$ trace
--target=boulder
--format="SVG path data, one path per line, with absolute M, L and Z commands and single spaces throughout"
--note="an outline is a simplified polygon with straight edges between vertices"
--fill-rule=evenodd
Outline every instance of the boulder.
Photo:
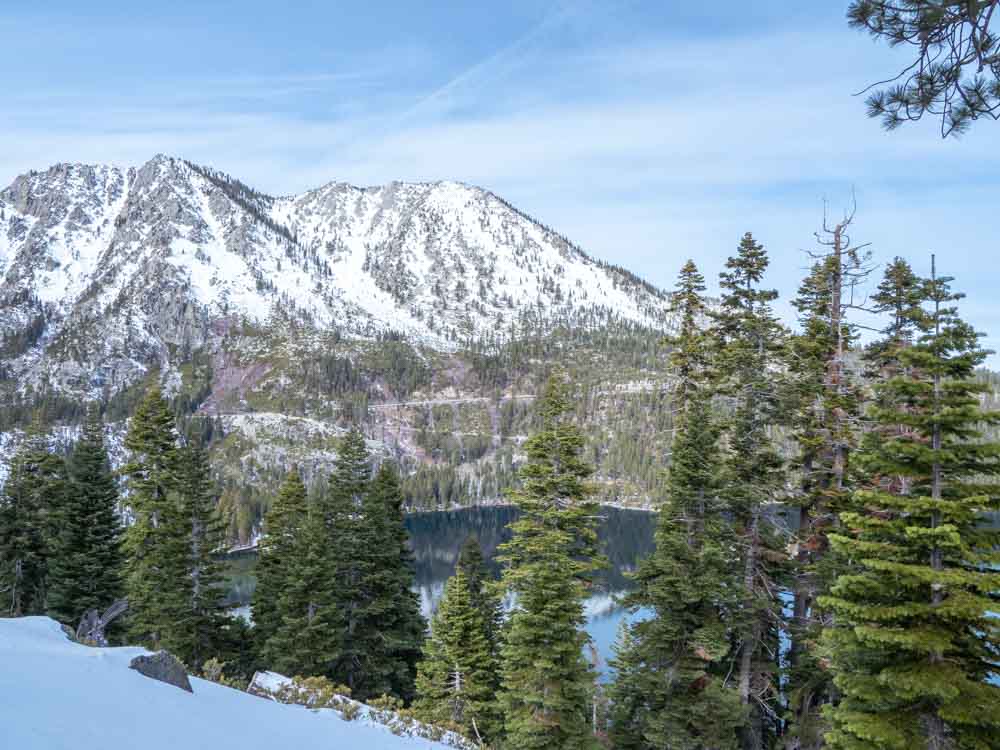
M 161 651 L 154 654 L 135 657 L 130 663 L 130 668 L 145 676 L 174 686 L 189 692 L 193 692 L 187 673 L 182 663 L 174 656 L 166 651 Z

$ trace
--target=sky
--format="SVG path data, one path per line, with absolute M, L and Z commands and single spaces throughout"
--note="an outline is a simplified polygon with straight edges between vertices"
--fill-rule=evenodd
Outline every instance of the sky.
M 833 221 L 856 201 L 852 240 L 868 246 L 879 265 L 901 254 L 926 274 L 934 252 L 939 270 L 969 295 L 961 310 L 986 336 L 987 345 L 1000 349 L 998 214 L 1000 210 L 1000 123 L 979 122 L 961 140 L 941 140 L 936 122 L 919 123 L 888 134 L 866 116 L 860 89 L 903 68 L 908 57 L 846 27 L 846 0 L 681 3 L 572 0 L 490 3 L 188 1 L 153 3 L 48 0 L 44 3 L 0 3 L 0 66 L 7 84 L 0 100 L 0 183 L 60 161 L 140 165 L 158 152 L 179 156 L 229 172 L 266 193 L 288 195 L 337 179 L 367 186 L 395 180 L 458 180 L 488 188 L 575 241 L 592 255 L 627 267 L 657 285 L 669 289 L 683 260 L 694 258 L 713 286 L 718 272 L 746 230 L 766 245 L 773 262 L 768 282 L 783 293 L 778 309 L 791 321 L 787 299 L 794 295 L 826 212 Z

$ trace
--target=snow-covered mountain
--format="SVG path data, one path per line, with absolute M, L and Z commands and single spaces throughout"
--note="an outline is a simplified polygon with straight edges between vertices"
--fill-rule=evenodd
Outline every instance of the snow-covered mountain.
M 428 507 L 497 501 L 510 484 L 524 437 L 531 430 L 532 400 L 553 365 L 564 366 L 587 391 L 586 425 L 601 448 L 593 454 L 610 502 L 646 503 L 664 454 L 655 429 L 668 407 L 655 394 L 662 388 L 662 332 L 669 327 L 666 295 L 623 269 L 593 260 L 571 242 L 486 190 L 452 182 L 357 187 L 335 182 L 297 196 L 271 197 L 221 173 L 175 158 L 159 156 L 136 168 L 63 164 L 21 176 L 0 193 L 0 484 L 30 422 L 40 419 L 60 447 L 76 433 L 86 399 L 102 401 L 113 462 L 121 461 L 127 419 L 147 386 L 158 381 L 172 400 L 182 428 L 207 440 L 222 489 L 221 505 L 235 542 L 251 543 L 275 485 L 294 462 L 308 481 L 325 476 L 335 459 L 339 438 L 350 424 L 361 424 L 376 455 L 394 457 L 404 468 L 405 491 L 413 504 Z
M 234 325 L 294 324 L 351 338 L 368 339 L 392 333 L 445 352 L 468 340 L 517 335 L 518 330 L 556 320 L 592 324 L 616 318 L 657 328 L 665 325 L 664 295 L 626 271 L 595 261 L 563 237 L 483 189 L 452 182 L 401 183 L 365 188 L 334 182 L 300 195 L 277 198 L 258 192 L 229 176 L 161 154 L 138 168 L 62 164 L 20 176 L 0 194 L 0 378 L 16 379 L 19 388 L 51 389 L 77 395 L 113 392 L 142 377 L 152 365 L 168 371 L 181 355 L 203 348 Z

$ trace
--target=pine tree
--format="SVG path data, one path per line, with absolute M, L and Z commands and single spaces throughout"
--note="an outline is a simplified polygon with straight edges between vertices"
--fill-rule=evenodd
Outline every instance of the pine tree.
M 348 688 L 355 697 L 366 698 L 365 672 L 367 661 L 364 639 L 378 636 L 359 631 L 363 600 L 362 575 L 369 567 L 373 551 L 370 537 L 362 537 L 361 508 L 370 484 L 369 458 L 363 436 L 353 428 L 340 443 L 336 465 L 325 490 L 317 494 L 310 503 L 301 539 L 292 545 L 288 584 L 278 600 L 283 619 L 265 649 L 265 655 L 274 669 L 289 674 L 307 676 L 324 676 Z
M 402 493 L 397 472 L 392 465 L 384 462 L 372 481 L 362 505 L 362 522 L 365 532 L 362 543 L 371 545 L 370 565 L 362 580 L 363 598 L 363 613 L 359 631 L 363 633 L 368 643 L 364 648 L 368 661 L 365 691 L 368 696 L 389 694 L 409 703 L 414 698 L 417 663 L 420 658 L 426 623 L 420 612 L 419 599 L 412 589 L 414 581 L 414 566 L 402 511 Z
M 792 498 L 799 515 L 790 576 L 792 611 L 787 626 L 790 643 L 785 684 L 788 707 L 788 725 L 783 736 L 787 750 L 806 750 L 820 747 L 824 728 L 819 707 L 830 699 L 829 673 L 821 667 L 814 652 L 824 614 L 816 606 L 817 598 L 826 592 L 837 570 L 837 557 L 829 555 L 828 535 L 848 494 L 849 458 L 856 446 L 861 400 L 860 383 L 846 365 L 858 336 L 848 314 L 854 309 L 855 289 L 868 275 L 868 255 L 850 243 L 847 232 L 853 217 L 849 215 L 832 227 L 823 226 L 829 238 L 819 240 L 825 249 L 811 269 L 792 304 L 798 312 L 802 331 L 789 340 L 790 420 L 798 450 L 793 462 L 800 476 L 799 490 Z
M 465 735 L 486 744 L 498 738 L 502 724 L 496 700 L 498 670 L 495 651 L 487 638 L 487 626 L 482 610 L 472 597 L 473 585 L 460 567 L 447 583 L 432 624 L 431 636 L 427 639 L 417 675 L 417 698 L 413 710 L 420 720 L 444 726 L 455 726 Z
M 763 514 L 763 505 L 776 500 L 783 482 L 783 463 L 770 439 L 769 428 L 777 419 L 780 390 L 776 385 L 784 334 L 770 307 L 778 292 L 759 288 L 770 260 L 762 246 L 748 232 L 742 239 L 736 256 L 727 259 L 726 270 L 720 274 L 721 304 L 713 313 L 710 333 L 714 346 L 713 358 L 719 390 L 730 400 L 730 414 L 726 424 L 726 455 L 722 495 L 732 516 L 740 554 L 742 600 L 739 608 L 737 677 L 740 698 L 747 715 L 740 742 L 744 750 L 757 750 L 767 746 L 778 731 L 773 707 L 777 701 L 777 629 L 779 610 L 770 562 L 780 556 Z
M 280 605 L 282 596 L 291 582 L 290 578 L 296 547 L 303 537 L 308 510 L 306 489 L 297 470 L 294 466 L 286 477 L 275 499 L 264 518 L 263 533 L 260 541 L 258 562 L 255 570 L 257 582 L 252 601 L 254 636 L 258 650 L 267 661 L 273 660 L 275 654 L 270 653 L 268 643 L 278 630 L 284 614 Z
M 333 582 L 330 619 L 341 618 L 340 636 L 331 670 L 331 679 L 350 688 L 354 696 L 363 699 L 370 697 L 366 690 L 365 677 L 369 653 L 364 640 L 373 636 L 363 630 L 363 577 L 372 570 L 372 559 L 376 552 L 372 547 L 376 532 L 362 523 L 362 504 L 368 492 L 371 475 L 370 459 L 363 436 L 356 428 L 352 428 L 341 441 L 337 460 L 325 497 L 330 562 L 333 573 Z
M 461 571 L 467 581 L 472 602 L 481 612 L 486 630 L 486 637 L 492 648 L 494 654 L 498 659 L 502 627 L 502 604 L 492 590 L 492 580 L 484 558 L 482 548 L 477 537 L 471 533 L 462 545 L 456 565 L 456 570 Z
M 590 641 L 582 627 L 584 623 L 583 602 L 589 588 L 591 575 L 597 567 L 596 505 L 590 498 L 592 490 L 585 480 L 593 471 L 582 459 L 583 437 L 567 416 L 570 411 L 568 384 L 558 375 L 550 379 L 537 406 L 541 429 L 524 444 L 528 462 L 520 469 L 521 488 L 511 494 L 522 515 L 510 525 L 514 537 L 502 547 L 503 585 L 516 599 L 502 650 L 502 690 L 500 696 L 507 746 L 516 750 L 535 748 L 577 750 L 595 745 L 589 722 L 593 675 L 581 649 Z
M 185 663 L 198 670 L 206 660 L 223 652 L 226 647 L 223 575 L 221 565 L 213 555 L 222 545 L 223 537 L 221 520 L 216 511 L 216 490 L 211 476 L 207 453 L 202 447 L 189 443 L 178 451 L 178 481 L 179 511 L 167 521 L 175 537 L 172 546 L 180 548 L 175 566 L 184 584 L 179 590 L 183 596 L 171 606 L 176 610 L 175 619 L 163 643 Z
M 263 657 L 269 668 L 293 676 L 332 676 L 331 664 L 337 655 L 342 635 L 343 620 L 334 603 L 334 568 L 330 558 L 331 546 L 324 499 L 321 495 L 310 502 L 302 532 L 289 549 L 287 582 L 279 594 L 278 604 L 281 620 L 274 633 L 265 643 Z
M 874 342 L 866 349 L 865 358 L 870 377 L 888 379 L 899 373 L 902 366 L 899 360 L 899 353 L 913 343 L 917 334 L 917 328 L 923 317 L 924 281 L 915 274 L 909 264 L 902 258 L 897 257 L 886 268 L 883 279 L 871 298 L 875 312 L 889 315 L 889 322 L 882 332 L 882 338 Z
M 123 539 L 126 556 L 125 579 L 128 602 L 128 632 L 130 642 L 158 647 L 174 626 L 177 604 L 185 598 L 185 583 L 177 563 L 183 551 L 177 532 L 178 500 L 178 438 L 173 417 L 158 387 L 154 386 L 147 391 L 132 417 L 124 443 L 130 454 L 120 472 L 125 476 L 128 489 L 128 510 L 132 522 L 127 528 Z
M 119 495 L 104 442 L 102 421 L 97 407 L 90 407 L 80 438 L 73 447 L 69 462 L 69 484 L 65 503 L 59 516 L 57 531 L 50 546 L 50 583 L 48 597 L 48 609 L 51 616 L 74 627 L 86 611 L 93 609 L 102 611 L 123 595 L 121 537 L 121 524 L 117 514 Z
M 706 311 L 703 279 L 690 260 L 681 271 L 672 310 L 679 322 L 670 363 L 677 378 L 674 405 L 678 413 L 665 501 L 660 510 L 653 554 L 641 562 L 635 577 L 636 589 L 626 597 L 625 604 L 635 610 L 646 607 L 652 614 L 627 628 L 616 656 L 616 680 L 612 690 L 612 740 L 617 748 L 737 748 L 737 728 L 742 724 L 744 712 L 735 689 L 724 682 L 731 652 L 730 635 L 725 616 L 738 603 L 732 598 L 738 582 L 730 572 L 734 565 L 732 528 L 723 517 L 725 509 L 719 494 L 722 462 L 717 421 L 712 414 L 705 341 L 700 325 Z
M 830 537 L 832 544 L 852 563 L 821 603 L 835 614 L 835 624 L 823 636 L 841 701 L 825 711 L 833 726 L 826 737 L 828 747 L 853 749 L 994 748 L 1000 735 L 1000 687 L 996 686 L 1000 631 L 994 614 L 1000 582 L 996 554 L 1000 533 L 980 527 L 981 513 L 997 509 L 995 478 L 1000 472 L 1000 444 L 983 441 L 981 427 L 1000 423 L 1000 414 L 981 412 L 978 398 L 985 386 L 972 380 L 975 369 L 988 354 L 978 346 L 979 334 L 959 318 L 947 278 L 933 278 L 923 287 L 927 308 L 918 323 L 919 336 L 911 346 L 898 337 L 890 337 L 885 350 L 901 366 L 880 383 L 871 416 L 880 428 L 878 438 L 866 444 L 858 463 L 868 486 L 854 493 L 852 509 L 841 514 L 844 532 Z
M 67 493 L 67 479 L 64 459 L 51 451 L 39 428 L 34 428 L 12 460 L 0 500 L 0 601 L 0 616 L 41 615 L 46 611 L 49 578 L 50 544 L 58 529 L 58 518 Z

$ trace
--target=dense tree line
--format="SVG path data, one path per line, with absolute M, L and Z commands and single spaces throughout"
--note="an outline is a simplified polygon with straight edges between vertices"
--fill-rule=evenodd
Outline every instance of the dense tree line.
M 416 596 L 411 590 L 413 583 L 412 556 L 403 524 L 402 493 L 395 468 L 385 462 L 372 477 L 370 457 L 361 433 L 352 429 L 340 444 L 336 467 L 326 486 L 310 501 L 296 470 L 290 473 L 266 517 L 253 607 L 255 638 L 265 664 L 288 674 L 326 677 L 361 700 L 389 694 L 409 703 L 413 698 L 416 669 L 425 627 Z
M 99 410 L 91 406 L 78 440 L 64 456 L 49 443 L 41 426 L 32 430 L 12 461 L 0 501 L 0 593 L 4 615 L 49 614 L 69 624 L 125 595 L 130 606 L 118 639 L 171 650 L 196 670 L 215 658 L 244 676 L 252 667 L 326 679 L 363 701 L 389 695 L 421 718 L 495 748 L 681 748 L 696 750 L 991 748 L 1000 746 L 999 528 L 983 523 L 983 513 L 1000 510 L 996 398 L 978 333 L 960 318 L 948 277 L 922 278 L 900 257 L 888 264 L 865 309 L 885 321 L 877 339 L 861 345 L 852 290 L 872 272 L 868 258 L 846 239 L 851 217 L 829 227 L 794 300 L 798 330 L 780 325 L 772 309 L 778 294 L 767 286 L 768 252 L 747 232 L 719 275 L 720 298 L 706 298 L 704 278 L 692 261 L 684 265 L 671 300 L 672 335 L 654 347 L 624 343 L 621 356 L 661 368 L 670 397 L 631 401 L 620 427 L 633 462 L 661 497 L 654 550 L 635 572 L 626 607 L 646 613 L 623 629 L 606 693 L 588 660 L 583 601 L 600 582 L 599 487 L 621 485 L 602 445 L 615 430 L 592 434 L 582 427 L 610 401 L 584 378 L 552 373 L 534 404 L 508 403 L 495 414 L 429 407 L 421 441 L 429 447 L 454 430 L 476 434 L 489 417 L 511 438 L 525 434 L 519 462 L 509 449 L 491 481 L 516 507 L 493 580 L 476 539 L 468 541 L 427 633 L 413 589 L 413 558 L 403 524 L 403 505 L 445 505 L 484 488 L 446 463 L 402 478 L 391 461 L 375 463 L 357 427 L 341 440 L 332 474 L 307 488 L 297 470 L 288 472 L 264 519 L 251 629 L 225 614 L 218 552 L 224 543 L 216 486 L 203 445 L 215 430 L 169 404 L 154 385 L 137 401 L 125 440 L 124 498 L 109 465 Z M 386 383 L 404 393 L 424 375 L 399 347 L 385 356 Z M 628 429 L 639 413 L 654 414 L 655 439 Z M 329 372 L 353 389 L 351 367 L 331 358 Z M 779 504 L 796 512 L 793 527 L 768 510 Z M 524 352 L 544 351 L 544 344 L 524 342 Z

